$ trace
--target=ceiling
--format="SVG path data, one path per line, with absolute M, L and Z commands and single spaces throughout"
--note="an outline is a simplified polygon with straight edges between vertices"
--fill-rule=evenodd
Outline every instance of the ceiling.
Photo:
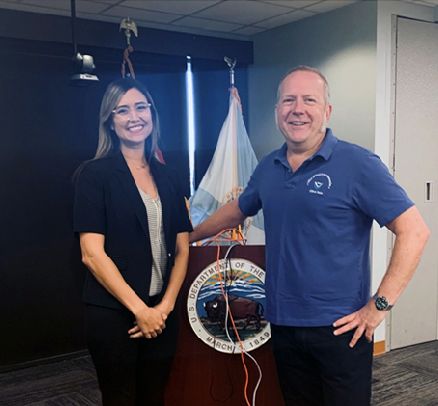
M 298 20 L 346 6 L 358 1 L 370 1 L 368 0 L 285 0 L 281 1 L 267 0 L 76 0 L 76 13 L 79 18 L 119 23 L 122 18 L 129 17 L 139 26 L 175 31 L 239 39 L 250 39 L 252 35 Z M 0 8 L 47 14 L 70 15 L 71 0 L 0 0 Z M 432 7 L 438 6 L 438 0 L 402 0 L 404 1 Z

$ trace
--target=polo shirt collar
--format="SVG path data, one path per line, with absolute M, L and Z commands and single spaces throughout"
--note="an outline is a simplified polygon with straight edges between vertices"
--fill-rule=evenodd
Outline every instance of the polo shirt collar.
M 320 156 L 326 160 L 328 160 L 333 152 L 335 146 L 338 140 L 334 135 L 331 129 L 327 128 L 325 137 L 323 142 L 320 148 L 310 159 L 312 159 L 317 156 Z
M 331 129 L 327 128 L 325 136 L 322 144 L 318 151 L 312 156 L 307 159 L 312 161 L 315 157 L 320 156 L 325 160 L 328 160 L 333 152 L 335 146 L 338 140 L 334 135 Z M 285 142 L 280 149 L 278 149 L 274 157 L 274 160 L 280 162 L 284 165 L 288 167 L 289 165 L 287 158 L 287 145 Z

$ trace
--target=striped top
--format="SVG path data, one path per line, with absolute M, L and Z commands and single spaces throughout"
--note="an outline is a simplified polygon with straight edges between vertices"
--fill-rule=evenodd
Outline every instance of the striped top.
M 163 273 L 166 268 L 167 257 L 166 256 L 166 248 L 162 217 L 162 209 L 160 197 L 158 196 L 154 199 L 139 188 L 138 189 L 141 197 L 145 206 L 147 215 L 150 241 L 152 253 L 152 272 L 149 292 L 149 296 L 157 295 L 161 292 L 163 284 Z

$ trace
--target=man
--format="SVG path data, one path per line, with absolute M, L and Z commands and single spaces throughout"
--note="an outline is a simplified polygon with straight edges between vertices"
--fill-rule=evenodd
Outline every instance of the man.
M 301 65 L 287 74 L 279 85 L 276 112 L 277 125 L 285 139 L 285 144 L 261 161 L 240 198 L 224 206 L 194 230 L 190 240 L 195 241 L 214 234 L 222 229 L 234 226 L 263 208 L 266 237 L 266 317 L 271 322 L 273 346 L 281 388 L 287 405 L 369 405 L 371 396 L 372 342 L 374 331 L 394 304 L 413 275 L 430 232 L 418 211 L 377 156 L 360 147 L 337 139 L 327 125 L 332 110 L 327 81 L 318 70 Z M 372 220 L 392 231 L 396 237 L 390 263 L 376 294 L 370 299 L 370 278 L 369 249 Z

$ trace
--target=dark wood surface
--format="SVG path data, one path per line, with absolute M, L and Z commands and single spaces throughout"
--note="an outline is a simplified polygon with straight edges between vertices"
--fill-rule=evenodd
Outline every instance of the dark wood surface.
M 134 42 L 136 54 L 143 53 L 178 56 L 185 59 L 188 54 L 193 58 L 199 58 L 219 61 L 223 64 L 223 55 L 237 55 L 240 66 L 253 63 L 253 41 L 219 38 L 189 33 L 182 33 L 145 27 L 141 27 L 140 35 Z M 67 16 L 34 13 L 12 10 L 0 9 L 0 37 L 5 38 L 36 41 L 53 42 L 70 45 L 71 55 L 73 54 L 71 28 L 71 18 Z M 115 23 L 76 18 L 76 38 L 79 50 L 83 52 L 84 47 L 94 47 L 115 48 L 121 51 L 127 45 L 119 30 L 119 23 Z
M 13 39 L 0 35 L 0 59 L 7 62 L 0 64 L 0 110 L 3 118 L 0 142 L 0 197 L 1 201 L 0 220 L 2 235 L 0 262 L 1 279 L 0 300 L 2 327 L 5 333 L 0 335 L 0 369 L 31 361 L 86 349 L 83 331 L 83 305 L 81 301 L 83 281 L 87 269 L 82 265 L 78 240 L 72 232 L 73 174 L 80 163 L 94 156 L 97 145 L 99 106 L 107 84 L 120 76 L 121 49 L 115 43 L 109 48 L 94 43 L 91 55 L 95 57 L 99 82 L 87 87 L 70 86 L 69 80 L 73 71 L 71 58 L 73 50 L 71 46 L 49 35 L 66 17 L 26 13 L 25 23 L 20 17 L 22 13 L 0 10 L 0 32 L 14 25 Z M 153 95 L 160 113 L 161 145 L 167 163 L 177 174 L 185 193 L 189 193 L 189 170 L 185 116 L 186 107 L 185 86 L 186 56 L 158 55 L 152 56 L 139 52 L 137 43 L 134 62 L 137 78 L 147 86 Z M 221 53 L 220 61 L 203 60 L 204 70 L 193 71 L 197 82 L 195 100 L 201 108 L 196 124 L 200 139 L 202 160 L 197 155 L 197 171 L 202 174 L 207 168 L 213 154 L 218 134 L 228 110 L 228 98 L 226 91 L 229 81 Z M 247 94 L 246 68 L 242 65 L 236 71 L 236 77 L 242 84 L 239 89 L 243 104 Z M 111 24 L 113 34 L 122 38 L 117 25 Z M 81 53 L 88 52 L 77 38 Z M 70 32 L 69 24 L 64 24 L 62 32 Z M 32 34 L 35 30 L 40 32 L 42 37 Z M 79 23 L 77 33 L 84 32 Z M 30 109 L 28 114 L 23 114 L 23 109 Z M 180 42 L 176 36 L 173 45 Z M 146 42 L 153 39 L 145 35 Z M 166 42 L 164 36 L 158 43 Z
M 191 247 L 189 269 L 180 297 L 179 309 L 181 322 L 178 351 L 170 379 L 166 401 L 166 405 L 191 406 L 195 405 L 210 406 L 240 406 L 245 405 L 244 393 L 245 377 L 240 354 L 231 354 L 221 353 L 210 347 L 203 342 L 194 334 L 188 321 L 186 302 L 189 288 L 193 281 L 203 269 L 216 261 L 217 247 Z M 257 391 L 256 400 L 257 406 L 282 406 L 283 402 L 277 378 L 270 341 L 257 349 L 250 352 L 260 365 L 263 375 L 261 383 Z M 232 249 L 230 257 L 248 259 L 264 270 L 264 247 L 258 246 L 240 246 Z M 246 356 L 245 360 L 249 373 L 249 379 L 247 391 L 247 396 L 252 404 L 252 395 L 259 376 L 255 364 Z M 221 247 L 221 259 L 228 247 Z

